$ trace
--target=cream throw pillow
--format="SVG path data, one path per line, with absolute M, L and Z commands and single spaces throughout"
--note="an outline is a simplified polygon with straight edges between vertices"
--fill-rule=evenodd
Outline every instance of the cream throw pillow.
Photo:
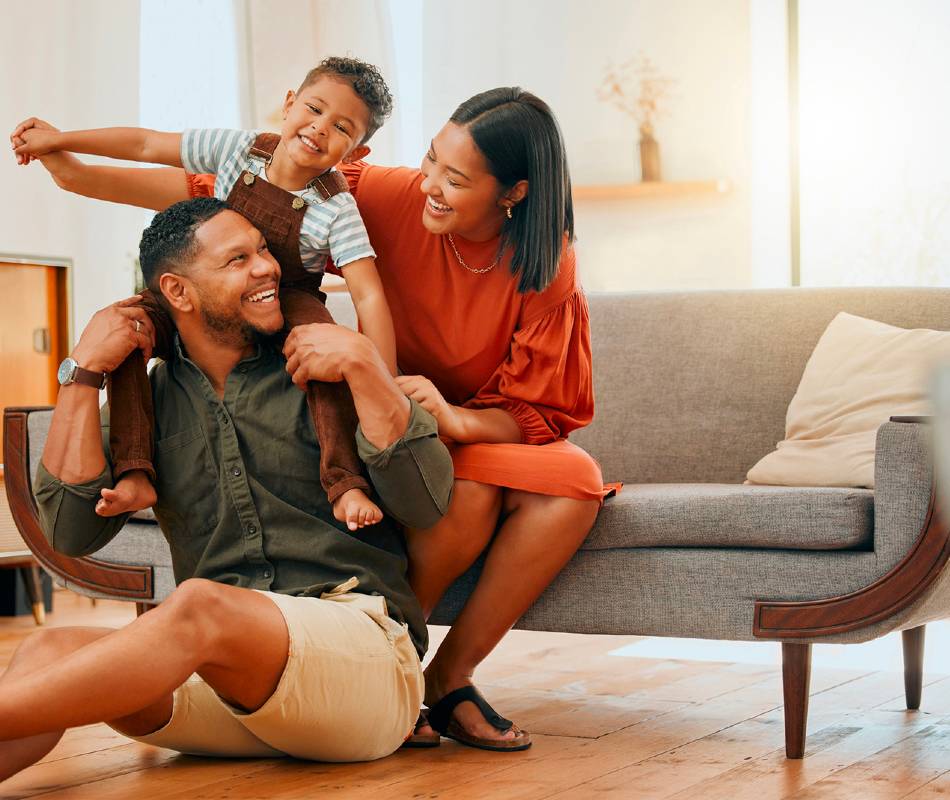
M 927 396 L 931 373 L 937 363 L 950 359 L 950 332 L 927 330 L 907 330 L 842 312 L 834 318 L 821 337 L 807 363 L 799 386 L 787 410 L 785 439 L 777 444 L 777 449 L 760 460 L 747 474 L 749 483 L 806 486 L 873 487 L 876 429 L 893 415 L 926 415 L 932 413 Z

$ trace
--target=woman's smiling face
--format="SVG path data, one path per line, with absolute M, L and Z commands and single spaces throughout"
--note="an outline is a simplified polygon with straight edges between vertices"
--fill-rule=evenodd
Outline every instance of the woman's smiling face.
M 498 203 L 503 193 L 502 187 L 490 171 L 488 163 L 465 127 L 449 122 L 437 134 L 422 161 L 421 170 L 424 177 L 420 190 L 427 196 L 422 222 L 428 231 L 437 234 L 456 234 L 472 241 L 486 241 L 498 235 L 502 227 L 505 209 Z

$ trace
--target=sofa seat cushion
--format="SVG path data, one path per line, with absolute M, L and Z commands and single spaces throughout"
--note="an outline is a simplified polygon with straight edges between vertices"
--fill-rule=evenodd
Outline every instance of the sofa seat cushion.
M 812 488 L 723 484 L 627 484 L 617 496 L 606 501 L 582 549 L 593 550 L 657 547 L 751 548 L 806 550 L 848 550 L 873 548 L 873 492 L 865 489 L 847 488 Z

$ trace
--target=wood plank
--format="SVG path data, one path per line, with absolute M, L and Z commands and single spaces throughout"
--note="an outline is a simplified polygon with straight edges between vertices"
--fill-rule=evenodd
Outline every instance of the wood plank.
M 2 786 L 4 798 L 26 798 L 67 789 L 71 792 L 77 787 L 86 784 L 94 784 L 106 778 L 129 772 L 136 772 L 158 765 L 176 756 L 172 752 L 134 742 L 85 754 L 80 757 L 41 762 L 5 781 Z
M 864 800 L 881 800 L 904 796 L 926 785 L 945 773 L 950 762 L 950 724 L 931 725 L 867 758 L 835 772 L 801 791 L 788 795 L 796 800 L 854 800 L 856 793 Z
M 950 771 L 948 771 L 905 797 L 904 800 L 934 800 L 937 798 L 945 799 L 950 796 Z
M 744 776 L 744 770 L 758 778 L 760 760 L 781 765 L 780 777 L 797 770 L 784 756 L 783 708 L 777 707 L 764 713 L 681 745 L 625 768 L 554 795 L 565 798 L 576 790 L 590 791 L 606 797 L 620 797 L 632 787 L 650 797 L 705 797 L 718 798 L 746 797 L 756 800 L 763 797 L 778 797 L 774 785 L 764 794 L 740 793 L 732 772 Z M 891 696 L 893 678 L 872 674 L 855 680 L 844 681 L 822 694 L 823 715 L 814 714 L 809 727 L 808 764 L 814 753 L 834 742 L 860 732 L 860 721 L 848 719 L 847 724 L 836 724 L 841 717 L 868 708 Z M 927 724 L 923 719 L 910 728 L 902 718 L 887 712 L 884 718 L 891 726 L 886 737 L 876 748 L 881 749 Z M 852 761 L 867 754 L 866 747 L 858 750 Z M 743 704 L 742 694 L 736 694 L 735 703 Z M 817 780 L 827 774 L 827 769 L 812 780 Z M 764 770 L 767 783 L 771 768 Z
M 282 761 L 258 759 L 210 759 L 180 755 L 171 751 L 161 750 L 167 757 L 159 765 L 140 758 L 139 768 L 101 777 L 93 782 L 66 786 L 42 795 L 43 800 L 128 800 L 135 797 L 154 799 L 196 792 L 203 785 L 216 782 L 233 783 L 252 773 L 276 769 L 286 764 Z M 142 749 L 148 746 L 138 744 Z

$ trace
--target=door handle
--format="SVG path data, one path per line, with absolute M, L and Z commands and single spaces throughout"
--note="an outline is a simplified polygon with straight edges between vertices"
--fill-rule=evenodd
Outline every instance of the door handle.
M 33 331 L 33 348 L 35 352 L 42 354 L 49 354 L 51 351 L 51 338 L 49 328 L 38 328 Z

